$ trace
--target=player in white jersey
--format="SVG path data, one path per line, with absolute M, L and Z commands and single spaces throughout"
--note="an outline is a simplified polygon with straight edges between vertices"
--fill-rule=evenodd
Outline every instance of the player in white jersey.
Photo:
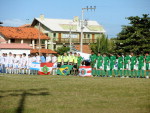
M 5 73 L 5 62 L 6 64 L 5 59 L 5 53 L 3 53 L 1 57 L 1 72 L 4 73 Z
M 18 67 L 19 69 L 19 74 L 23 73 L 22 72 L 22 54 L 20 54 L 19 57 Z
M 15 53 L 13 56 L 13 72 L 14 74 L 18 74 L 18 67 L 19 59 L 16 55 Z
M 25 72 L 27 68 L 27 58 L 25 53 L 23 53 L 22 60 L 22 74 L 25 74 Z
M 39 53 L 36 53 L 36 62 L 38 63 L 42 62 L 40 61 L 40 57 Z
M 13 70 L 13 56 L 11 52 L 9 52 L 8 61 L 8 71 L 10 72 L 7 72 L 11 74 L 13 72 L 12 68 Z
M 36 62 L 36 57 L 32 55 L 31 54 L 32 62 Z
M 8 56 L 6 52 L 5 57 L 5 63 L 6 73 L 10 72 L 8 70 Z
M 39 53 L 36 53 L 36 61 L 37 63 L 41 63 L 40 57 Z M 34 70 L 36 75 L 38 74 L 38 70 Z
M 53 53 L 52 56 L 51 62 L 54 63 L 53 66 L 52 71 L 52 75 L 56 75 L 57 67 L 57 58 Z
M 30 70 L 31 72 L 30 67 L 32 63 L 32 57 L 29 53 L 27 63 L 27 74 L 29 74 L 31 73 Z
M 47 63 L 51 62 L 51 58 L 50 54 L 47 53 L 46 56 L 46 61 Z

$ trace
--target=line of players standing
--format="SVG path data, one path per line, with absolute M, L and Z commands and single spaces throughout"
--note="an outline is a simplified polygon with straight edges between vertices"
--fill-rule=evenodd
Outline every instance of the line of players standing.
M 92 51 L 89 59 L 91 59 L 89 61 L 92 68 L 92 75 L 95 76 L 107 76 L 112 77 L 114 74 L 116 78 L 117 77 L 119 76 L 122 77 L 145 77 L 145 70 L 147 79 L 149 77 L 150 65 L 150 56 L 148 52 L 147 52 L 144 57 L 142 54 L 138 54 L 136 57 L 132 52 L 130 55 L 124 55 L 124 56 L 120 54 L 115 55 L 113 54 L 109 54 L 109 56 L 106 54 L 101 55 L 101 53 L 98 53 L 97 55 L 93 53 Z M 46 57 L 44 57 L 41 53 L 40 56 L 37 52 L 35 56 L 30 54 L 27 57 L 25 53 L 17 55 L 10 52 L 8 55 L 5 53 L 2 54 L 2 56 L 0 56 L 0 70 L 2 73 L 19 74 L 37 74 L 37 71 L 30 70 L 30 66 L 32 62 L 39 62 L 37 63 L 46 62 L 50 62 L 54 63 L 53 69 L 54 67 L 54 69 L 52 73 L 54 76 L 56 73 L 57 69 L 61 67 L 61 65 L 73 65 L 73 69 L 71 74 L 76 75 L 78 75 L 78 69 L 81 64 L 84 65 L 87 63 L 83 62 L 84 59 L 79 55 L 81 54 L 74 53 L 73 55 L 71 51 L 69 55 L 68 56 L 66 52 L 62 55 L 57 54 L 57 58 L 55 55 L 46 54 Z
M 119 76 L 123 78 L 124 77 L 134 77 L 141 78 L 139 77 L 145 78 L 143 77 L 149 78 L 150 64 L 150 56 L 148 52 L 144 54 L 146 55 L 144 56 L 141 54 L 137 54 L 136 57 L 132 51 L 129 56 L 128 54 L 125 55 L 119 54 L 115 55 L 113 54 L 109 54 L 109 56 L 106 54 L 101 55 L 100 51 L 97 56 L 94 52 L 92 52 L 90 58 L 92 70 L 92 75 L 95 76 L 105 76 L 112 77 L 114 74 L 116 78 L 117 77 Z M 146 74 L 146 76 L 144 75 Z M 146 70 L 146 73 L 145 72 Z
M 65 52 L 63 56 L 58 54 L 57 53 L 57 58 L 53 53 L 52 55 L 48 54 L 44 57 L 42 53 L 36 53 L 35 55 L 29 54 L 28 57 L 25 53 L 21 54 L 13 54 L 10 52 L 9 54 L 5 53 L 2 54 L 2 56 L 0 56 L 0 71 L 1 73 L 16 74 L 37 74 L 38 71 L 32 70 L 30 70 L 30 65 L 31 67 L 32 62 L 42 63 L 49 62 L 54 63 L 52 73 L 54 76 L 56 73 L 57 69 L 61 67 L 61 65 L 73 65 L 73 68 L 72 73 L 77 74 L 77 68 L 79 67 L 83 60 L 80 54 L 74 53 L 73 55 L 71 51 L 69 55 L 68 56 Z

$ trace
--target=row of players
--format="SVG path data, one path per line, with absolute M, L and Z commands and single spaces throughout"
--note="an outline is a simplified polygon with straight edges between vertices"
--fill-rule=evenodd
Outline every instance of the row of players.
M 106 74 L 111 77 L 113 73 L 117 78 L 118 74 L 120 77 L 125 77 L 123 76 L 130 77 L 144 77 L 145 72 L 146 70 L 146 77 L 149 78 L 150 64 L 150 56 L 148 52 L 144 54 L 146 55 L 145 56 L 141 54 L 137 54 L 136 57 L 132 51 L 129 55 L 116 54 L 118 55 L 111 54 L 108 56 L 105 54 L 101 55 L 101 53 L 98 53 L 98 55 L 95 55 L 94 52 L 92 52 L 90 58 L 92 70 L 92 75 L 106 75 Z
M 140 77 L 141 74 L 143 78 L 144 76 L 144 70 L 147 70 L 146 73 L 147 76 L 149 76 L 150 64 L 150 56 L 148 52 L 147 52 L 144 57 L 142 54 L 138 54 L 136 57 L 132 52 L 130 55 L 126 55 L 124 56 L 120 54 L 115 55 L 111 54 L 109 56 L 105 54 L 101 55 L 101 53 L 98 53 L 97 55 L 93 53 L 92 51 L 88 61 L 86 62 L 89 62 L 92 68 L 92 75 L 97 76 L 103 75 L 103 76 L 107 75 L 112 76 L 112 75 L 114 71 L 115 76 L 116 76 L 120 75 L 122 78 L 123 74 L 125 76 L 129 76 L 133 77 L 134 75 L 138 77 Z M 57 53 L 57 57 L 54 55 L 51 56 L 48 54 L 47 53 L 45 58 L 41 53 L 40 56 L 37 52 L 36 55 L 37 56 L 30 55 L 29 53 L 28 58 L 25 53 L 21 55 L 17 56 L 16 54 L 9 53 L 9 55 L 3 53 L 1 57 L 0 56 L 0 61 L 1 69 L 3 73 L 25 73 L 25 69 L 26 71 L 26 73 L 30 74 L 30 69 L 29 69 L 32 62 L 39 62 L 37 63 L 46 62 L 50 62 L 54 63 L 54 68 L 58 68 L 62 65 L 74 65 L 74 71 L 77 71 L 82 62 L 82 65 L 88 65 L 88 63 L 83 62 L 84 59 L 78 54 L 77 53 L 73 54 L 70 51 L 70 54 L 64 53 L 64 55 L 62 56 L 58 54 Z
M 50 63 L 48 62 L 54 63 L 53 69 L 54 67 L 55 69 L 55 70 L 61 66 L 62 65 L 74 65 L 74 69 L 77 68 L 77 64 L 79 61 L 80 59 L 80 65 L 82 60 L 83 61 L 81 56 L 80 55 L 80 54 L 75 53 L 74 56 L 71 52 L 69 56 L 68 57 L 67 53 L 63 53 L 65 54 L 62 56 L 58 54 L 57 53 L 57 58 L 53 53 L 52 55 L 48 54 L 45 55 L 47 56 L 43 56 L 42 52 L 39 56 L 39 52 L 38 54 L 37 52 L 35 56 L 30 54 L 27 57 L 25 53 L 16 55 L 17 54 L 13 54 L 10 52 L 9 54 L 5 53 L 2 54 L 2 56 L 0 56 L 0 71 L 3 73 L 9 73 L 20 74 L 18 73 L 25 74 L 23 73 L 30 74 L 31 72 L 30 67 L 32 63 L 32 62 L 43 63 Z M 36 71 L 36 73 L 34 72 L 36 75 L 37 73 Z

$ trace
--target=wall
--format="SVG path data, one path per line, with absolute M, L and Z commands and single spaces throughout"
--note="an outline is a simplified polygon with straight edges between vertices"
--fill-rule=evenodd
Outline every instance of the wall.
M 12 54 L 21 54 L 26 53 L 27 55 L 30 54 L 30 50 L 24 49 L 0 49 L 0 55 L 2 55 L 2 53 L 7 53 L 7 55 L 10 51 Z

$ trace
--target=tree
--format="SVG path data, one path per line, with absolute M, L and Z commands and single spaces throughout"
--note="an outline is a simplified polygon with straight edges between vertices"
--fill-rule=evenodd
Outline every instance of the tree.
M 61 46 L 63 47 L 59 47 L 55 50 L 57 53 L 62 55 L 70 50 L 70 48 L 66 46 Z
M 97 38 L 97 43 L 94 43 L 90 45 L 91 50 L 95 52 L 96 53 L 101 52 L 102 53 L 106 53 L 111 51 L 112 52 L 114 45 L 113 47 L 114 44 L 112 40 L 111 39 L 107 39 L 109 38 L 105 35 L 103 33 L 102 36 Z
M 117 35 L 116 42 L 116 51 L 119 52 L 139 52 L 144 51 L 142 52 L 150 51 L 150 43 L 149 45 L 150 39 L 150 18 L 148 14 L 143 14 L 142 17 L 137 16 L 133 17 L 133 16 L 127 18 L 130 22 L 128 26 L 122 26 L 122 31 Z

